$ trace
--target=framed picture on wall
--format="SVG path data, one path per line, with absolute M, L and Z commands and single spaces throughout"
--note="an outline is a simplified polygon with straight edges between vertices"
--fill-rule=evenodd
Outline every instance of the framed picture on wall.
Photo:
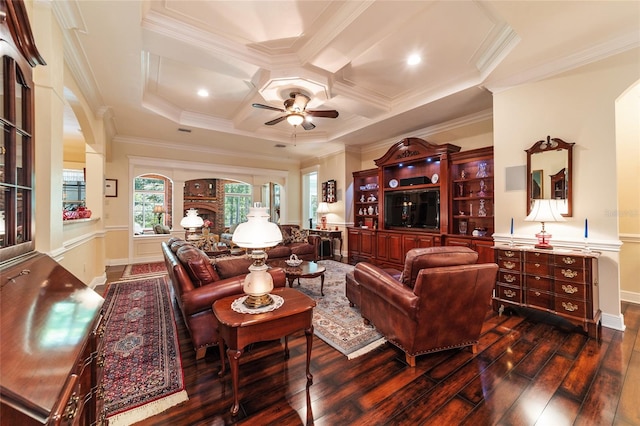
M 105 179 L 105 197 L 117 197 L 118 190 L 117 179 Z
M 542 199 L 544 194 L 543 189 L 543 170 L 533 170 L 531 174 L 532 199 Z
M 321 202 L 327 202 L 327 182 L 322 182 L 322 187 Z
M 327 187 L 326 194 L 327 192 L 326 201 L 328 203 L 334 203 L 337 201 L 336 194 L 336 181 L 334 180 L 330 180 L 326 182 Z

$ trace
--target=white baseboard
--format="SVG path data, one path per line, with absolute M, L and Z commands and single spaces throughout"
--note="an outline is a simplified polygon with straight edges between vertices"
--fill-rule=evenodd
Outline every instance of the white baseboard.
M 619 316 L 605 313 L 602 313 L 602 326 L 613 329 L 621 331 L 625 331 L 624 317 L 621 313 Z
M 89 286 L 91 289 L 95 289 L 98 285 L 102 285 L 106 284 L 107 280 L 106 274 L 102 274 L 101 276 L 98 276 L 93 279 L 89 284 Z
M 620 296 L 621 300 L 632 303 L 639 304 L 640 304 L 640 293 L 620 290 Z

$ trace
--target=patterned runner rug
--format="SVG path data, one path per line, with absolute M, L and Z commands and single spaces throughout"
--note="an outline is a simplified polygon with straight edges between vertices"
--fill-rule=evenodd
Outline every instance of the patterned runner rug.
M 155 262 L 151 263 L 145 263 L 129 265 L 126 266 L 121 278 L 122 280 L 134 278 L 135 279 L 143 277 L 152 276 L 162 275 L 167 273 L 166 267 L 164 262 Z
M 165 276 L 160 276 L 111 283 L 105 293 L 106 320 L 105 339 L 105 364 L 104 369 L 105 407 L 110 425 L 127 425 L 154 415 L 188 399 L 184 386 L 184 381 L 180 351 L 171 298 Z
M 365 325 L 359 311 L 356 307 L 350 307 L 349 302 L 345 295 L 345 274 L 355 268 L 350 265 L 331 260 L 322 260 L 317 263 L 326 267 L 324 286 L 325 296 L 321 296 L 320 291 L 321 277 L 310 279 L 301 279 L 299 287 L 295 281 L 294 287 L 314 299 L 317 304 L 313 312 L 314 333 L 325 342 L 351 359 L 362 355 L 387 342 L 377 331 L 374 327 Z

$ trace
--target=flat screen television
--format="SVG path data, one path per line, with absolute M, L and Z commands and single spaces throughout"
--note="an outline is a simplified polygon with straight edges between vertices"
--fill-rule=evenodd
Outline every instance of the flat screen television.
M 384 208 L 385 228 L 417 228 L 424 229 L 439 230 L 440 226 L 440 188 L 423 189 L 389 192 L 385 193 Z

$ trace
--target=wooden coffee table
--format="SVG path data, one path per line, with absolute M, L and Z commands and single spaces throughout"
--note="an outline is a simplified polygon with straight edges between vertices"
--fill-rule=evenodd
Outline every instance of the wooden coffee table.
M 319 276 L 321 277 L 321 295 L 324 296 L 323 290 L 324 282 L 324 275 L 326 268 L 315 262 L 309 261 L 304 261 L 298 266 L 288 266 L 284 260 L 277 260 L 268 262 L 269 266 L 282 268 L 285 272 L 286 278 L 290 287 L 293 287 L 293 282 L 297 279 L 300 286 L 300 278 L 315 278 Z
M 270 294 L 279 295 L 284 299 L 284 304 L 274 311 L 258 314 L 245 314 L 236 312 L 231 307 L 231 303 L 242 296 L 236 295 L 217 300 L 213 305 L 212 309 L 218 321 L 219 340 L 218 345 L 220 350 L 221 368 L 219 373 L 221 377 L 225 374 L 224 345 L 228 346 L 227 353 L 232 377 L 234 400 L 230 411 L 232 415 L 237 415 L 239 408 L 238 388 L 239 360 L 243 353 L 246 346 L 252 343 L 285 338 L 285 358 L 289 358 L 288 340 L 287 336 L 301 329 L 305 332 L 307 343 L 306 374 L 308 384 L 312 383 L 313 377 L 310 372 L 310 364 L 313 336 L 313 308 L 316 304 L 314 300 L 299 291 L 285 287 L 274 289 Z

